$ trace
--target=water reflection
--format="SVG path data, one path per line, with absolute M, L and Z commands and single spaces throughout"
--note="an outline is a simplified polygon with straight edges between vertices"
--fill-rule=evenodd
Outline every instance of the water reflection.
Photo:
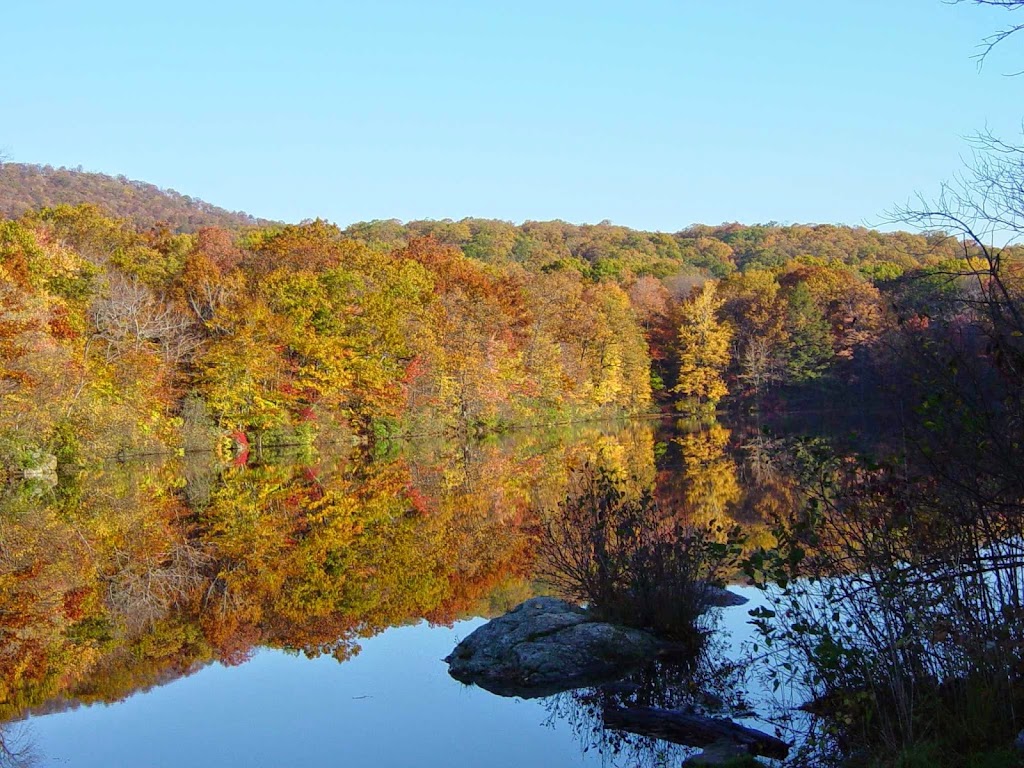
M 25 722 L 19 722 L 0 725 L 0 768 L 29 768 L 40 764 L 40 757 L 30 728 Z
M 609 713 L 628 712 L 643 708 L 680 711 L 696 715 L 716 718 L 751 715 L 751 709 L 746 697 L 746 666 L 729 658 L 728 645 L 723 637 L 717 636 L 697 656 L 686 661 L 657 661 L 617 682 L 598 687 L 569 691 L 544 700 L 551 720 L 558 719 L 569 723 L 581 744 L 601 755 L 608 764 L 646 767 L 676 765 L 697 751 L 694 744 L 676 743 L 609 725 Z
M 604 425 L 560 432 L 523 432 L 502 440 L 469 445 L 419 444 L 400 446 L 384 459 L 324 453 L 298 464 L 286 457 L 223 464 L 205 456 L 83 471 L 42 494 L 34 486 L 8 489 L 0 517 L 0 719 L 7 720 L 56 700 L 111 701 L 191 671 L 214 660 L 230 665 L 245 661 L 256 647 L 267 646 L 344 659 L 358 652 L 360 639 L 423 618 L 443 623 L 468 614 L 498 612 L 528 593 L 533 557 L 530 544 L 537 511 L 563 495 L 570 467 L 598 459 L 633 477 L 653 477 L 653 425 Z
M 98 702 L 113 702 L 177 679 L 245 663 L 261 648 L 346 661 L 383 630 L 421 621 L 445 626 L 465 617 L 501 614 L 534 593 L 539 514 L 564 500 L 574 471 L 585 464 L 601 466 L 641 488 L 654 486 L 659 504 L 689 524 L 742 522 L 752 545 L 771 541 L 769 520 L 799 499 L 795 483 L 772 441 L 757 430 L 715 424 L 681 430 L 671 424 L 655 421 L 521 432 L 481 443 L 404 443 L 374 455 L 326 448 L 311 456 L 249 456 L 246 462 L 224 462 L 202 455 L 82 471 L 50 487 L 10 487 L 0 502 L 0 722 Z M 641 739 L 598 731 L 593 714 L 612 703 L 693 706 L 730 715 L 747 711 L 738 667 L 713 649 L 690 669 L 654 668 L 620 688 L 574 692 L 549 702 L 549 713 L 570 715 L 584 744 L 640 762 L 666 748 Z M 448 646 L 432 660 L 441 676 Z M 417 680 L 409 680 L 406 695 L 416 697 Z

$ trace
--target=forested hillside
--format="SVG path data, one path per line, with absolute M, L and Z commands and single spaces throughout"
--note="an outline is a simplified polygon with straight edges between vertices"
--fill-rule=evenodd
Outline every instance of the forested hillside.
M 432 237 L 439 242 L 459 247 L 470 257 L 492 263 L 518 262 L 529 268 L 545 270 L 572 268 L 594 279 L 610 278 L 627 279 L 649 275 L 666 279 L 684 272 L 718 278 L 749 269 L 780 269 L 790 262 L 814 260 L 846 265 L 874 278 L 891 277 L 919 264 L 962 255 L 961 246 L 940 232 L 927 237 L 903 232 L 885 233 L 860 227 L 833 225 L 744 225 L 733 223 L 716 226 L 694 225 L 676 233 L 644 232 L 605 222 L 594 225 L 576 225 L 560 221 L 513 223 L 484 219 L 465 219 L 458 221 L 413 221 L 406 224 L 393 220 L 353 224 L 344 234 L 373 243 L 396 245 L 417 237 Z
M 59 205 L 0 221 L 0 445 L 8 467 L 25 467 L 44 454 L 71 464 L 120 455 L 233 445 L 300 443 L 350 436 L 371 439 L 398 434 L 485 433 L 517 425 L 563 422 L 674 407 L 692 415 L 710 414 L 723 401 L 776 409 L 806 397 L 856 385 L 860 394 L 884 381 L 892 333 L 905 319 L 892 312 L 893 297 L 921 304 L 918 321 L 927 321 L 927 295 L 943 286 L 917 277 L 963 270 L 971 254 L 956 239 L 835 226 L 699 226 L 673 234 L 641 232 L 607 224 L 578 226 L 556 221 L 514 224 L 485 220 L 360 223 L 343 230 L 323 221 L 178 233 L 140 221 L 111 218 L 95 205 Z
M 30 210 L 65 204 L 93 203 L 110 216 L 129 219 L 142 229 L 162 225 L 174 232 L 194 232 L 203 226 L 216 226 L 231 229 L 268 223 L 241 212 L 232 212 L 195 198 L 124 177 L 32 164 L 0 162 L 0 217 L 17 217 Z

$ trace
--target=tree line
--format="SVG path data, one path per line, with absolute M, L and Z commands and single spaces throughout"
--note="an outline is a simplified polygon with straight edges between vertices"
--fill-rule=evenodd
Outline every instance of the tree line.
M 611 225 L 579 226 L 559 222 L 512 224 L 494 221 L 373 222 L 342 229 L 321 220 L 232 230 L 206 226 L 191 234 L 107 217 L 93 205 L 63 205 L 0 221 L 0 445 L 8 467 L 26 468 L 45 453 L 64 463 L 138 453 L 259 445 L 444 432 L 483 433 L 515 425 L 544 424 L 633 413 L 675 403 L 692 412 L 710 412 L 728 392 L 732 401 L 781 408 L 810 392 L 877 382 L 889 332 L 902 320 L 891 310 L 893 290 L 967 265 L 977 254 L 943 233 L 912 235 L 833 226 L 694 227 L 673 235 L 635 231 Z

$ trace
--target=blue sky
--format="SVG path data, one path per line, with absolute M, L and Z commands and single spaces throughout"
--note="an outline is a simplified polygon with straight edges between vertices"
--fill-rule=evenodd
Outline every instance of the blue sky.
M 376 218 L 494 217 L 516 221 L 557 218 L 673 231 L 698 221 L 870 223 L 918 190 L 927 193 L 958 168 L 966 148 L 963 137 L 987 125 L 1006 136 L 1020 136 L 1024 79 L 1002 75 L 1022 68 L 1021 41 L 1010 38 L 979 72 L 971 57 L 981 39 L 1013 18 L 1004 11 L 925 0 L 697 0 L 613 2 L 466 0 L 387 2 L 141 2 L 22 0 L 4 9 L 4 44 L 0 48 L 0 146 L 11 160 L 72 166 L 141 179 L 256 215 L 293 221 L 320 216 L 342 224 Z

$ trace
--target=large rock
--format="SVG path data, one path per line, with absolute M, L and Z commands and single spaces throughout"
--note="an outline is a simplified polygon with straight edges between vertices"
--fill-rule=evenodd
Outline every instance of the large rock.
M 596 620 L 582 609 L 559 599 L 540 597 L 528 600 L 512 611 L 481 626 L 461 642 L 446 659 L 450 675 L 461 682 L 477 685 L 497 695 L 530 698 L 550 695 L 570 689 L 594 685 L 618 679 L 657 655 L 665 645 L 649 633 Z
M 19 477 L 28 483 L 28 487 L 33 495 L 37 495 L 48 489 L 57 485 L 58 481 L 56 456 L 36 450 L 23 457 L 22 466 L 12 473 L 12 477 Z M 0 475 L 7 474 L 0 471 Z
M 51 476 L 56 477 L 57 469 L 57 460 L 54 455 L 35 450 L 30 456 L 25 459 L 24 464 L 21 470 L 21 475 L 27 479 L 47 478 Z

